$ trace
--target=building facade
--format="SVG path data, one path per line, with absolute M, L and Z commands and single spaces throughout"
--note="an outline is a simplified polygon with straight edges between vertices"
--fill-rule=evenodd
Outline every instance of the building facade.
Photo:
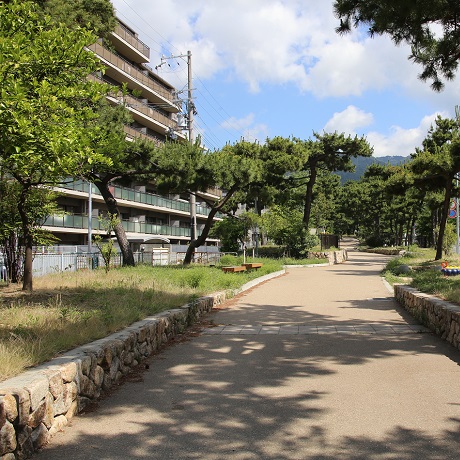
M 105 66 L 105 73 L 91 78 L 98 78 L 114 86 L 114 91 L 108 100 L 114 104 L 121 103 L 121 87 L 125 84 L 128 94 L 123 94 L 123 101 L 131 114 L 133 121 L 125 130 L 128 139 L 141 137 L 157 144 L 164 142 L 173 133 L 181 141 L 187 142 L 187 136 L 178 124 L 181 118 L 181 105 L 174 87 L 158 76 L 147 64 L 150 58 L 150 48 L 138 38 L 137 33 L 125 24 L 120 21 L 108 40 L 100 40 L 89 47 L 101 60 Z M 156 193 L 153 185 L 144 183 L 134 183 L 122 186 L 114 183 L 111 190 L 117 201 L 123 225 L 134 250 L 148 250 L 152 248 L 169 246 L 175 251 L 186 250 L 186 246 L 191 236 L 191 207 L 189 197 L 177 195 L 163 196 Z M 52 232 L 59 240 L 59 245 L 70 246 L 88 245 L 88 235 L 104 231 L 98 218 L 106 213 L 106 207 L 104 201 L 97 188 L 84 181 L 65 182 L 57 189 L 59 193 L 58 204 L 65 214 L 50 216 L 45 223 L 44 228 Z M 220 198 L 220 191 L 214 190 L 199 194 L 196 200 L 196 213 L 197 233 L 200 234 L 210 210 L 199 196 L 212 200 Z M 209 239 L 206 250 L 217 251 L 218 240 Z M 88 232 L 89 221 L 91 221 L 92 232 Z

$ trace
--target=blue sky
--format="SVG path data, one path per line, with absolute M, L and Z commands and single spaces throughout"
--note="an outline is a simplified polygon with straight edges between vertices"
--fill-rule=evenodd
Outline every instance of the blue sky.
M 279 135 L 309 139 L 313 132 L 344 132 L 351 135 L 365 136 L 374 148 L 374 156 L 397 155 L 407 156 L 420 146 L 436 116 L 453 117 L 455 105 L 460 103 L 459 78 L 447 83 L 444 92 L 436 93 L 431 90 L 429 82 L 420 82 L 417 77 L 421 68 L 407 59 L 411 49 L 407 46 L 395 46 L 388 37 L 369 38 L 362 29 L 345 36 L 338 36 L 333 29 L 339 24 L 333 13 L 331 0 L 113 0 L 118 16 L 137 31 L 140 39 L 150 46 L 152 68 L 161 63 L 161 55 L 174 56 L 192 51 L 194 100 L 198 113 L 195 119 L 195 129 L 207 147 L 214 149 L 242 138 L 264 142 L 265 138 Z M 157 70 L 159 75 L 180 89 L 186 88 L 188 67 L 183 59 L 168 59 L 169 66 L 164 65 Z

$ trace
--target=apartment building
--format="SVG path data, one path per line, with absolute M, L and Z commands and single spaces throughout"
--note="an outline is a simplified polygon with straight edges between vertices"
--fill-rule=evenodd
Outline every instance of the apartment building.
M 147 64 L 150 58 L 150 51 L 148 46 L 140 40 L 137 33 L 120 20 L 115 30 L 107 41 L 101 40 L 89 47 L 105 65 L 105 73 L 95 77 L 113 85 L 115 90 L 108 100 L 115 104 L 119 102 L 116 89 L 126 85 L 129 94 L 124 97 L 124 101 L 133 118 L 133 123 L 125 128 L 127 138 L 142 137 L 156 143 L 163 143 L 172 133 L 180 140 L 187 142 L 187 135 L 178 122 L 181 118 L 181 105 L 173 86 L 156 74 Z M 170 247 L 179 252 L 182 245 L 184 252 L 191 235 L 191 211 L 189 197 L 176 195 L 166 196 L 157 195 L 151 184 L 141 183 L 133 183 L 128 186 L 114 183 L 111 189 L 118 203 L 123 225 L 134 250 L 149 250 L 155 246 Z M 64 215 L 50 216 L 43 226 L 59 238 L 59 245 L 88 245 L 88 220 L 92 221 L 92 233 L 103 232 L 98 217 L 104 214 L 106 210 L 105 204 L 97 188 L 84 181 L 75 181 L 63 184 L 57 190 L 61 193 L 57 203 L 65 211 Z M 205 203 L 197 196 L 196 203 L 196 218 L 198 235 L 204 226 L 209 210 Z M 203 192 L 199 196 L 217 200 L 220 190 Z M 206 250 L 217 251 L 218 240 L 209 239 Z M 88 211 L 92 208 L 91 219 L 88 219 Z

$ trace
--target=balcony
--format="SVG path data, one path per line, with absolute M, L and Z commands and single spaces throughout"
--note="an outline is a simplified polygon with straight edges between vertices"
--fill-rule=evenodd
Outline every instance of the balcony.
M 131 31 L 120 23 L 119 22 L 111 36 L 111 40 L 117 50 L 124 55 L 135 62 L 142 63 L 148 62 L 150 58 L 150 48 L 144 43 Z
M 170 237 L 190 237 L 190 229 L 187 228 L 163 225 L 150 224 L 143 222 L 134 222 L 123 220 L 122 225 L 126 232 L 131 233 L 135 233 L 151 235 L 160 235 Z M 88 219 L 87 215 L 54 215 L 48 217 L 43 225 L 46 227 L 73 229 L 77 230 L 79 229 L 84 230 L 88 229 Z M 92 229 L 103 233 L 107 233 L 97 218 L 92 218 Z
M 107 98 L 114 104 L 119 104 L 123 103 L 130 112 L 134 119 L 143 125 L 155 131 L 165 133 L 169 127 L 176 128 L 176 122 L 162 113 L 153 106 L 146 103 L 141 99 L 128 95 L 123 95 L 121 91 L 117 93 L 113 92 Z
M 171 199 L 158 195 L 146 192 L 142 192 L 132 189 L 119 186 L 111 186 L 111 191 L 116 199 L 152 206 L 179 212 L 179 213 L 190 214 L 190 204 L 187 202 Z M 68 183 L 62 184 L 61 188 L 87 193 L 89 192 L 89 184 L 85 181 L 78 180 Z M 210 209 L 204 206 L 196 205 L 196 212 L 197 216 L 203 216 L 207 217 L 210 213 Z M 99 194 L 99 192 L 95 186 L 93 186 L 93 194 Z M 222 217 L 220 214 L 215 217 Z
M 163 140 L 158 137 L 148 134 L 144 133 L 138 129 L 125 125 L 124 130 L 128 137 L 132 139 L 139 138 L 141 138 L 149 141 L 155 143 L 159 148 L 164 142 L 164 140 Z
M 149 93 L 148 99 L 155 103 L 162 104 L 165 110 L 178 113 L 179 109 L 175 104 L 172 89 L 152 78 L 148 73 L 144 73 L 139 70 L 130 62 L 115 54 L 97 42 L 87 47 L 92 51 L 107 65 L 106 70 L 106 74 L 115 81 L 126 82 L 129 88 L 138 90 Z

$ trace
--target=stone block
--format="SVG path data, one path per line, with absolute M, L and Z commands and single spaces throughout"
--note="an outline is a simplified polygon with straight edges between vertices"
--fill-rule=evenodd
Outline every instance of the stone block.
M 72 402 L 76 400 L 77 395 L 78 391 L 77 390 L 77 386 L 75 382 L 72 382 L 65 385 L 63 393 L 60 398 L 54 401 L 54 415 L 60 415 L 64 414 L 68 411 L 72 404 Z
M 58 432 L 63 430 L 68 424 L 68 419 L 63 415 L 59 415 L 54 419 L 54 423 L 53 424 L 49 430 L 49 437 L 53 436 L 54 435 Z
M 109 374 L 112 381 L 115 381 L 117 373 L 119 370 L 120 366 L 120 362 L 119 358 L 115 356 L 112 361 L 112 363 L 110 367 Z
M 49 432 L 45 425 L 44 424 L 40 424 L 37 428 L 32 431 L 31 437 L 34 449 L 37 450 L 45 446 L 47 443 L 49 439 Z
M 29 415 L 28 426 L 33 429 L 37 428 L 41 423 L 46 423 L 50 426 L 52 422 L 51 421 L 54 416 L 54 412 L 53 408 L 54 400 L 53 396 L 48 391 L 48 393 L 35 410 Z
M 18 417 L 18 406 L 16 398 L 11 394 L 5 394 L 4 396 L 0 396 L 0 426 L 4 417 L 7 420 L 12 423 L 15 422 Z
M 49 382 L 49 390 L 55 399 L 59 398 L 59 396 L 61 396 L 63 392 L 64 386 L 61 373 L 60 371 L 54 371 L 56 372 L 51 372 L 47 373 L 48 378 Z
M 100 388 L 102 386 L 104 375 L 104 371 L 100 366 L 96 364 L 96 365 L 91 373 L 90 377 L 96 386 L 96 387 Z
M 15 421 L 15 426 L 26 426 L 27 424 L 30 411 L 30 396 L 28 391 L 24 388 L 4 388 L 0 390 L 0 396 L 11 395 L 15 398 L 18 415 Z
M 96 392 L 97 390 L 95 385 L 87 376 L 83 375 L 80 382 L 80 392 L 79 390 L 80 395 L 84 396 L 91 399 L 95 398 Z
M 5 420 L 5 422 L 0 430 L 0 455 L 4 455 L 8 453 L 12 453 L 17 448 L 16 433 L 14 426 L 9 421 Z
M 89 376 L 92 362 L 91 355 L 86 355 L 81 359 L 80 366 L 81 371 L 82 375 Z
M 106 346 L 104 349 L 104 357 L 102 363 L 102 367 L 106 368 L 110 368 L 113 358 L 113 352 L 110 346 Z
M 75 362 L 69 362 L 69 363 L 61 367 L 60 370 L 63 382 L 65 383 L 69 383 L 75 380 L 77 373 L 77 363 Z
M 143 327 L 139 330 L 137 340 L 140 343 L 144 342 L 149 334 L 149 328 L 147 327 Z
M 49 381 L 47 377 L 45 376 L 38 377 L 27 383 L 24 387 L 29 393 L 30 399 L 31 411 L 35 411 L 47 395 L 49 391 Z
M 74 416 L 78 413 L 78 401 L 76 398 L 74 401 L 73 400 L 69 409 L 66 413 L 65 416 L 68 421 L 71 421 Z
M 104 373 L 104 380 L 102 385 L 102 389 L 105 391 L 108 391 L 112 386 L 112 380 L 109 374 L 110 373 Z
M 26 459 L 32 456 L 34 452 L 34 448 L 32 440 L 32 428 L 26 426 L 22 428 L 17 432 L 17 446 L 16 455 L 18 459 Z
M 78 411 L 79 413 L 83 411 L 92 401 L 88 398 L 80 396 L 77 399 Z

